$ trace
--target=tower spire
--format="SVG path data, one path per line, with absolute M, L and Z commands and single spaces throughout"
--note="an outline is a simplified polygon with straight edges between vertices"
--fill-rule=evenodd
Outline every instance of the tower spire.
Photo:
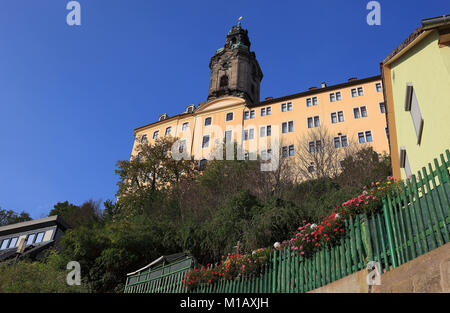
M 245 99 L 248 104 L 258 103 L 260 98 L 260 85 L 263 75 L 254 52 L 250 51 L 250 42 L 247 30 L 241 27 L 242 15 L 238 20 L 238 25 L 232 27 L 226 37 L 226 41 L 224 47 L 217 50 L 210 62 L 211 75 L 209 92 L 207 101 L 210 101 L 223 96 L 237 96 Z

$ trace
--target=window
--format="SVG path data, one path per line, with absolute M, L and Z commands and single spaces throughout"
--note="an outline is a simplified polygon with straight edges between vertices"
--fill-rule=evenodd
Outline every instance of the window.
M 314 127 L 319 127 L 320 125 L 320 121 L 319 116 L 315 116 L 314 119 Z
M 154 140 L 158 138 L 159 136 L 159 130 L 158 130 L 153 133 L 153 137 L 152 137 Z
M 376 86 L 376 90 L 377 92 L 381 92 L 382 90 L 382 88 L 381 83 L 376 83 L 375 86 Z
M 227 75 L 223 75 L 220 79 L 220 87 L 223 88 L 228 86 L 228 77 Z
M 340 148 L 341 144 L 340 142 L 340 138 L 338 137 L 334 137 L 334 144 L 335 148 Z
M 373 140 L 372 141 L 372 136 L 371 131 L 366 131 L 365 134 L 366 138 L 366 142 L 372 142 Z
M 15 237 L 11 239 L 9 244 L 8 248 L 15 248 L 18 240 L 18 237 Z
M 244 160 L 249 160 L 249 153 L 247 152 L 245 153 L 244 154 Z
M 281 110 L 282 112 L 291 111 L 292 109 L 292 102 L 287 102 L 289 103 L 285 103 L 281 104 Z
M 351 89 L 351 93 L 352 97 L 362 96 L 364 95 L 363 90 L 363 88 L 361 87 L 357 87 L 359 88 L 355 88 Z
M 245 111 L 244 114 L 244 120 L 252 119 L 255 118 L 255 110 L 250 110 L 252 111 Z
M 191 105 L 187 107 L 187 113 L 192 113 L 194 111 L 194 107 L 195 106 Z
M 385 109 L 385 104 L 384 102 L 380 102 L 379 104 L 380 108 L 380 112 L 383 114 L 385 114 L 386 110 Z
M 362 87 L 358 87 L 357 89 L 358 93 L 358 96 L 363 96 L 364 95 L 363 90 L 363 88 Z
M 232 121 L 233 119 L 233 113 L 231 112 L 229 113 L 227 113 L 226 116 L 226 121 Z
M 295 150 L 294 149 L 294 145 L 290 145 L 289 148 L 289 156 L 294 156 Z
M 344 112 L 342 111 L 338 111 L 340 112 L 335 112 L 331 113 L 331 123 L 334 124 L 338 122 L 343 122 L 344 120 Z
M 317 141 L 314 142 L 314 141 L 309 142 L 309 151 L 310 153 L 319 152 L 321 151 L 321 140 L 317 140 Z
M 307 167 L 308 173 L 313 173 L 315 170 L 314 164 L 312 163 L 310 163 L 312 164 Z
M 400 162 L 400 168 L 403 168 L 405 171 L 407 178 L 411 178 L 412 174 L 408 158 L 406 150 L 404 147 L 401 147 L 400 150 L 400 159 L 399 164 Z
M 232 132 L 230 129 L 229 131 L 225 131 L 224 137 L 225 141 L 225 143 L 231 143 L 232 141 Z
M 283 122 L 282 125 L 282 133 L 293 132 L 294 130 L 294 122 L 292 121 L 288 121 L 290 122 Z
M 9 239 L 4 239 L 2 242 L 0 249 L 1 250 L 3 250 L 7 248 L 9 243 Z
M 271 115 L 271 107 L 267 107 L 265 108 L 261 108 L 261 116 L 270 115 Z
M 346 135 L 342 135 L 341 138 L 341 146 L 343 147 L 347 147 L 348 145 L 347 137 Z
M 29 245 L 33 244 L 36 234 L 31 234 L 29 235 L 28 236 L 27 241 L 27 245 Z
M 308 128 L 312 128 L 313 126 L 313 119 L 312 117 L 308 117 L 307 120 L 307 122 Z
M 421 114 L 420 108 L 416 94 L 414 89 L 412 83 L 407 83 L 406 88 L 405 107 L 405 111 L 409 111 L 411 115 L 412 121 L 415 131 L 417 140 L 417 144 L 420 144 L 422 136 L 423 128 L 424 121 Z
M 147 135 L 145 134 L 141 136 L 140 143 L 146 143 L 147 141 Z
M 266 125 L 268 126 L 262 126 L 260 129 L 260 137 L 271 136 L 271 125 Z
M 347 147 L 348 146 L 347 137 L 346 135 L 342 135 L 340 136 L 334 137 L 334 144 L 335 148 Z
M 170 126 L 166 128 L 165 132 L 165 136 L 167 136 L 171 134 L 171 127 Z
M 330 102 L 333 102 L 341 100 L 341 92 L 337 92 L 335 93 L 331 93 L 329 94 L 330 100 Z
M 244 130 L 244 140 L 249 140 L 254 139 L 254 129 L 246 129 L 248 130 Z
M 207 126 L 211 125 L 212 121 L 212 118 L 211 117 L 207 117 L 205 120 L 205 126 Z
M 186 122 L 182 124 L 182 131 L 186 131 L 189 127 L 189 123 L 187 122 Z
M 35 243 L 41 243 L 43 241 L 44 233 L 45 232 L 41 232 L 37 234 L 36 238 Z
M 358 139 L 359 143 L 364 143 L 365 141 L 364 133 L 363 132 L 359 132 L 358 135 Z
M 386 138 L 390 139 L 389 138 L 389 131 L 388 127 L 385 127 L 385 130 Z
M 203 159 L 199 161 L 199 170 L 201 171 L 205 169 L 207 164 L 207 159 Z
M 359 132 L 358 135 L 358 139 L 359 143 L 370 142 L 374 141 L 373 140 L 372 136 L 371 131 L 367 131 L 363 132 Z
M 209 143 L 210 137 L 209 135 L 204 135 L 206 136 L 203 136 L 202 144 L 202 148 L 206 148 L 209 147 Z
M 361 108 L 360 106 L 361 113 L 361 117 L 367 117 L 367 111 L 366 106 L 362 106 Z
M 295 151 L 294 149 L 294 145 L 291 145 L 287 146 L 283 146 L 282 149 L 282 157 L 294 156 Z
M 306 102 L 307 107 L 314 106 L 318 104 L 318 102 L 317 97 L 310 97 L 312 98 L 308 98 L 307 97 Z
M 354 118 L 357 119 L 361 117 L 366 117 L 368 116 L 366 106 L 361 106 L 363 107 L 354 108 L 353 110 L 354 114 Z
M 336 97 L 334 93 L 332 93 L 328 96 L 330 97 L 330 102 L 335 102 L 336 101 Z

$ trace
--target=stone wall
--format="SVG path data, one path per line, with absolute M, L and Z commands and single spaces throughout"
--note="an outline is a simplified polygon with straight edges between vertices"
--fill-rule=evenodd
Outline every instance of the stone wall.
M 450 243 L 447 244 L 400 266 L 381 275 L 381 285 L 368 286 L 366 280 L 368 274 L 367 270 L 363 270 L 343 278 L 339 280 L 309 292 L 314 293 L 438 293 L 442 292 L 446 293 L 450 293 Z

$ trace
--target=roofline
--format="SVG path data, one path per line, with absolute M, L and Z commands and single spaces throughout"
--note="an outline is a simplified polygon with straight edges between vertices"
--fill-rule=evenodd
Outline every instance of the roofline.
M 262 106 L 270 104 L 277 102 L 298 98 L 304 96 L 316 94 L 328 91 L 347 87 L 360 84 L 378 80 L 381 80 L 381 75 L 373 76 L 361 79 L 329 86 L 306 91 L 264 101 L 253 105 L 249 105 L 248 107 L 255 107 Z M 184 116 L 194 116 L 200 107 L 200 106 L 192 113 L 184 113 L 178 114 L 168 118 L 161 121 L 157 121 L 134 129 L 134 136 L 139 131 L 148 127 L 166 123 L 168 121 L 179 119 Z M 209 102 L 207 102 L 202 104 L 203 105 Z M 212 100 L 218 100 L 220 98 Z
M 446 25 L 450 25 L 450 16 L 448 13 L 447 15 L 443 15 L 441 16 L 423 19 L 422 18 L 421 24 L 422 22 L 422 28 L 425 30 L 427 30 L 435 28 Z
M 283 101 L 290 100 L 297 98 L 324 92 L 347 87 L 360 84 L 378 80 L 381 80 L 381 75 L 375 75 L 377 76 L 366 77 L 368 78 L 359 79 L 347 82 L 316 89 L 306 91 L 281 97 L 268 100 L 249 106 L 250 107 L 257 107 Z
M 65 229 L 71 228 L 58 216 L 56 214 L 55 216 L 51 216 L 44 218 L 29 221 L 12 224 L 0 227 L 0 234 L 4 232 L 7 233 L 12 233 L 12 231 L 29 228 L 32 229 L 34 225 L 35 226 L 40 225 L 42 224 L 43 226 L 56 224 L 57 225 L 61 226 Z

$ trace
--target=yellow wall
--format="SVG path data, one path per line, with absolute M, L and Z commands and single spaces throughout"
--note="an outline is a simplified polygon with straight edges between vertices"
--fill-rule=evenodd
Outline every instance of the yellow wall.
M 395 119 L 395 129 L 390 129 L 390 133 L 396 131 L 397 144 L 391 148 L 397 151 L 402 146 L 406 148 L 407 153 L 412 173 L 414 174 L 429 162 L 430 162 L 446 149 L 450 147 L 450 46 L 445 46 L 440 48 L 438 44 L 439 35 L 437 31 L 432 31 L 429 35 L 425 36 L 404 54 L 390 64 L 390 79 L 392 83 L 393 106 Z M 417 139 L 410 112 L 404 110 L 406 87 L 407 82 L 412 82 L 424 123 L 421 144 L 417 145 Z M 401 177 L 406 178 L 405 171 L 400 169 Z M 392 165 L 398 168 L 398 161 Z
M 243 142 L 244 149 L 248 151 L 259 149 L 260 139 L 260 126 L 272 125 L 272 136 L 277 126 L 282 145 L 296 145 L 302 136 L 315 128 L 307 129 L 307 118 L 319 115 L 320 123 L 326 127 L 331 135 L 336 136 L 339 132 L 348 137 L 348 141 L 358 144 L 357 132 L 371 130 L 373 140 L 371 144 L 378 153 L 388 153 L 388 142 L 385 131 L 386 123 L 385 114 L 381 113 L 379 103 L 384 101 L 383 92 L 376 92 L 376 83 L 381 83 L 380 79 L 353 85 L 338 89 L 322 91 L 318 89 L 316 93 L 305 96 L 301 96 L 294 99 L 282 101 L 273 100 L 264 102 L 259 106 L 252 108 L 247 108 L 243 99 L 232 97 L 226 97 L 214 100 L 198 108 L 196 112 L 181 119 L 176 118 L 165 122 L 155 123 L 135 130 L 135 136 L 147 135 L 151 143 L 154 130 L 159 130 L 162 137 L 167 126 L 178 127 L 178 132 L 171 131 L 173 135 L 177 134 L 180 138 L 181 125 L 185 121 L 189 121 L 191 133 L 186 136 L 190 139 L 195 129 L 192 154 L 196 160 L 207 158 L 210 149 L 201 149 L 202 136 L 211 133 L 211 128 L 218 127 L 221 131 L 210 139 L 210 148 L 216 139 L 222 141 L 225 129 L 229 126 L 235 127 L 240 126 L 239 131 L 233 132 L 233 139 L 242 144 L 242 133 L 240 129 L 254 128 L 255 139 Z M 366 105 L 368 116 L 363 118 L 355 119 L 353 113 L 353 108 Z M 331 124 L 331 112 L 344 111 L 344 122 Z M 294 121 L 294 132 L 282 134 L 282 122 Z M 351 93 L 351 88 L 363 87 L 364 95 L 352 98 Z M 341 101 L 330 102 L 329 93 L 341 91 Z M 243 111 L 255 110 L 255 119 L 243 120 Z M 307 107 L 306 98 L 317 97 L 319 103 L 315 106 Z M 292 102 L 292 111 L 281 112 L 281 103 Z M 271 115 L 261 116 L 261 108 L 271 107 L 272 111 Z M 234 112 L 234 121 L 225 122 L 225 117 L 228 112 Z M 203 126 L 205 117 L 212 117 L 212 127 Z M 254 143 L 254 149 L 250 149 L 250 143 Z M 136 153 L 134 147 L 132 155 Z

